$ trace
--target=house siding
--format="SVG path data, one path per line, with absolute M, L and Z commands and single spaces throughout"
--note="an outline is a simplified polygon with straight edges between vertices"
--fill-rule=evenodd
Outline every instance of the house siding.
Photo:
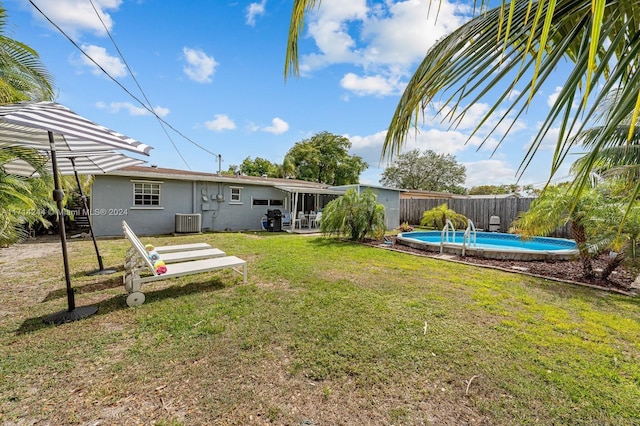
M 145 178 L 104 175 L 100 175 L 95 178 L 91 194 L 92 227 L 96 236 L 114 236 L 122 234 L 121 222 L 125 219 L 138 235 L 168 234 L 175 232 L 175 214 L 201 214 L 203 231 L 261 230 L 261 217 L 266 214 L 268 209 L 277 209 L 284 211 L 289 209 L 289 197 L 288 193 L 272 187 L 240 183 L 236 184 L 165 179 L 160 176 L 152 178 Z M 139 208 L 133 206 L 133 181 L 138 182 L 146 181 L 161 182 L 161 195 L 160 208 Z M 282 200 L 283 206 L 253 206 L 253 198 L 273 200 Z M 241 189 L 241 202 L 231 202 L 231 187 Z
M 387 230 L 391 230 L 400 226 L 400 198 L 401 190 L 358 184 L 360 185 L 349 185 L 333 187 L 333 188 L 346 190 L 350 189 L 354 189 L 360 193 L 361 192 L 367 189 L 371 189 L 376 196 L 376 201 L 385 207 L 385 222 Z

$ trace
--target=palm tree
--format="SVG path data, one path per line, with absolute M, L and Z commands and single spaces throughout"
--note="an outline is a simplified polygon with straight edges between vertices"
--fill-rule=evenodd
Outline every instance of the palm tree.
M 385 207 L 381 204 L 377 203 L 375 193 L 370 189 L 366 189 L 359 194 L 355 189 L 349 189 L 344 195 L 328 203 L 323 210 L 321 225 L 321 232 L 325 234 L 348 235 L 352 241 L 364 241 L 367 236 L 380 239 L 384 236 L 385 228 Z
M 50 198 L 51 185 L 43 168 L 46 161 L 36 150 L 14 147 L 0 147 L 0 245 L 10 244 L 25 236 L 24 224 L 31 225 L 38 222 L 48 225 L 49 223 L 45 218 L 43 212 L 54 206 Z M 4 35 L 7 19 L 6 10 L 0 5 L 0 105 L 22 101 L 41 101 L 53 99 L 53 79 L 40 60 L 38 54 L 28 46 Z M 26 161 L 44 177 L 35 179 L 26 179 L 6 173 L 3 164 L 17 159 Z
M 447 220 L 451 221 L 454 226 L 460 228 L 465 228 L 468 223 L 468 218 L 464 215 L 456 212 L 452 209 L 448 208 L 448 203 L 444 203 L 430 210 L 424 211 L 420 223 L 421 226 L 430 227 L 434 229 L 441 230 L 445 225 Z
M 560 129 L 552 165 L 552 175 L 557 171 L 574 143 L 567 135 L 579 133 L 590 126 L 597 107 L 613 89 L 619 90 L 617 101 L 607 113 L 592 147 L 593 152 L 599 151 L 615 132 L 624 117 L 635 117 L 630 123 L 636 123 L 640 107 L 640 0 L 514 0 L 508 3 L 504 0 L 499 7 L 487 10 L 488 0 L 474 0 L 475 17 L 439 41 L 430 49 L 410 80 L 392 117 L 382 152 L 383 157 L 399 154 L 411 129 L 418 126 L 420 114 L 438 95 L 442 95 L 442 108 L 451 108 L 450 118 L 455 123 L 477 102 L 495 96 L 490 102 L 492 106 L 479 122 L 476 131 L 501 110 L 494 132 L 500 124 L 513 124 L 529 107 L 533 97 L 552 77 L 561 60 L 569 60 L 573 67 L 560 85 L 562 89 L 521 164 L 520 171 L 524 171 L 537 151 L 550 128 L 559 124 Z M 305 13 L 322 3 L 318 0 L 295 0 L 292 13 L 285 64 L 285 78 L 290 73 L 297 73 L 298 53 L 297 47 Z M 577 198 L 591 171 L 587 166 L 578 178 Z M 626 134 L 631 138 L 634 129 L 632 125 Z M 520 92 L 512 101 L 510 95 Z
M 0 104 L 4 104 L 27 100 L 36 101 L 52 100 L 54 95 L 53 88 L 53 79 L 40 60 L 37 52 L 25 44 L 10 38 L 4 34 L 7 21 L 7 15 L 5 10 L 0 4 Z
M 592 256 L 589 244 L 586 226 L 589 213 L 593 211 L 598 202 L 593 192 L 583 191 L 576 204 L 574 204 L 573 196 L 569 193 L 567 183 L 547 188 L 542 195 L 533 202 L 530 209 L 522 214 L 514 223 L 510 231 L 520 234 L 524 238 L 530 238 L 535 236 L 551 234 L 555 229 L 568 223 L 573 237 L 577 244 L 585 278 L 594 278 L 594 273 L 591 260 Z
M 46 226 L 51 225 L 45 218 L 45 212 L 56 208 L 50 196 L 52 187 L 50 180 L 47 177 L 44 165 L 48 160 L 35 150 L 22 147 L 0 147 L 0 247 L 18 241 L 28 235 L 25 225 L 31 226 L 39 222 Z M 44 177 L 41 178 L 24 178 L 6 173 L 4 165 L 13 160 L 21 160 L 26 162 Z

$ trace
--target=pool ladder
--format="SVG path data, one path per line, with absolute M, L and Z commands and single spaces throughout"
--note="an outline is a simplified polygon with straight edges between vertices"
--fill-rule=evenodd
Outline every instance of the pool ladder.
M 441 233 L 440 252 L 442 255 L 445 242 L 446 243 L 455 243 L 455 236 L 456 232 L 453 223 L 448 219 L 447 219 Z
M 468 218 L 468 224 L 463 236 L 462 251 L 462 255 L 464 258 L 467 246 L 472 247 L 470 246 L 476 247 L 476 242 L 477 232 L 475 226 L 472 221 Z

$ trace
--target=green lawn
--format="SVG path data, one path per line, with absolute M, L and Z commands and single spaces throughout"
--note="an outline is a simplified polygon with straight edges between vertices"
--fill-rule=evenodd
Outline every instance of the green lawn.
M 156 245 L 204 241 L 249 262 L 249 282 L 245 286 L 239 276 L 226 270 L 144 285 L 146 304 L 128 309 L 121 275 L 85 276 L 97 266 L 91 241 L 71 241 L 69 247 L 77 306 L 98 304 L 98 314 L 80 321 L 59 326 L 44 326 L 42 318 L 67 307 L 59 243 L 52 254 L 9 262 L 0 254 L 2 306 L 0 310 L 0 424 L 155 424 L 166 425 L 263 424 L 364 425 L 368 424 L 603 425 L 640 424 L 640 300 L 574 286 L 312 236 L 262 233 L 223 233 L 182 237 L 140 238 Z M 121 240 L 99 240 L 106 267 L 121 268 L 128 242 Z

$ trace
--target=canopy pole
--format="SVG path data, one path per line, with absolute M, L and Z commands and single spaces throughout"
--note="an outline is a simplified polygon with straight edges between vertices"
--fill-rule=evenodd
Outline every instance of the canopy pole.
M 99 270 L 93 271 L 88 273 L 87 275 L 108 274 L 112 274 L 118 271 L 114 269 L 104 269 L 103 259 L 100 254 L 99 249 L 92 226 L 91 216 L 88 205 L 86 196 L 84 194 L 75 163 L 75 157 L 69 157 L 73 170 L 76 182 L 78 186 L 78 190 L 81 196 L 81 199 L 83 203 L 83 207 L 88 217 L 89 229 L 95 250 L 99 266 Z
M 48 132 L 51 153 L 52 169 L 54 184 L 53 198 L 57 205 L 58 210 L 59 232 L 61 241 L 64 269 L 66 285 L 68 305 L 68 309 L 48 316 L 43 321 L 48 324 L 60 324 L 77 320 L 91 315 L 97 312 L 98 308 L 94 306 L 87 306 L 76 309 L 73 289 L 71 285 L 70 271 L 68 259 L 68 254 L 66 240 L 66 233 L 64 219 L 64 207 L 63 205 L 64 193 L 60 186 L 60 182 L 58 174 L 58 170 L 55 143 L 52 132 Z

